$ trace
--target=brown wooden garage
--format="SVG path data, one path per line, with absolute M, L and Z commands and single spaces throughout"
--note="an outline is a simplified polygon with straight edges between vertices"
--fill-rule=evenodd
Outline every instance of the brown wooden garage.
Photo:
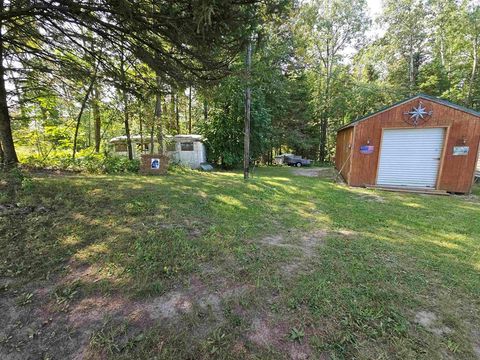
M 335 165 L 347 183 L 352 186 L 373 186 L 440 190 L 457 193 L 466 193 L 470 192 L 474 179 L 479 152 L 480 132 L 480 113 L 438 98 L 420 94 L 357 120 L 339 129 L 337 135 Z

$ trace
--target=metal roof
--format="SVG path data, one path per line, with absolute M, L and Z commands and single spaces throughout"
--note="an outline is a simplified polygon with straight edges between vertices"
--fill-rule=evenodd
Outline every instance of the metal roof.
M 422 98 L 428 100 L 453 108 L 457 110 L 465 112 L 480 118 L 480 112 L 465 107 L 451 102 L 443 99 L 420 93 L 416 95 L 380 109 L 380 110 L 370 113 L 343 126 L 337 129 L 337 132 L 350 127 L 354 126 L 358 123 L 380 113 L 402 104 L 418 98 Z
M 164 135 L 164 138 L 169 140 L 180 141 L 190 140 L 191 141 L 202 141 L 203 139 L 204 138 L 200 135 L 194 134 L 184 134 L 180 135 L 173 135 L 175 136 L 168 135 Z M 121 135 L 123 136 L 118 136 L 113 138 L 108 141 L 111 143 L 122 143 L 127 141 L 127 139 L 126 135 Z M 136 134 L 130 136 L 131 141 L 138 142 L 142 141 L 141 140 L 141 136 Z M 150 136 L 148 135 L 144 135 L 143 138 L 144 143 L 149 143 L 150 141 Z M 155 137 L 155 141 L 157 141 L 156 139 Z

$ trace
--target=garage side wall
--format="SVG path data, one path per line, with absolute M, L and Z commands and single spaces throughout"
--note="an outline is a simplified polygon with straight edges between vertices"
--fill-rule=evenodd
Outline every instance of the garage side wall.
M 349 183 L 349 176 L 351 164 L 351 156 L 349 156 L 353 148 L 353 138 L 354 128 L 353 126 L 342 130 L 337 133 L 335 164 L 336 169 L 341 172 L 341 174 L 347 183 Z
M 429 110 L 434 110 L 431 118 L 423 125 L 416 128 L 441 127 L 446 127 L 446 137 L 439 171 L 437 189 L 453 192 L 469 192 L 471 188 L 480 139 L 480 118 L 457 109 L 434 102 L 427 99 L 421 99 L 424 106 Z M 375 115 L 356 124 L 351 171 L 349 175 L 349 184 L 355 186 L 363 186 L 376 184 L 377 171 L 382 137 L 382 129 L 403 128 L 414 128 L 404 121 L 404 112 L 410 111 L 412 107 L 418 105 L 419 99 L 415 99 Z M 453 146 L 465 146 L 471 147 L 467 156 L 453 156 Z M 368 144 L 374 146 L 373 154 L 360 154 L 360 146 Z

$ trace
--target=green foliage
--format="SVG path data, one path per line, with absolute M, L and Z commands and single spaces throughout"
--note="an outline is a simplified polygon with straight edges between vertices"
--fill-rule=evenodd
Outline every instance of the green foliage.
M 32 178 L 28 174 L 18 167 L 14 167 L 7 169 L 2 169 L 0 172 L 0 202 L 16 202 L 18 194 L 22 192 L 29 193 L 32 189 L 34 184 Z
M 128 109 L 130 133 L 158 137 L 161 122 L 164 134 L 188 133 L 191 118 L 194 131 L 206 136 L 209 160 L 230 169 L 243 162 L 244 98 L 246 83 L 244 58 L 246 37 L 252 35 L 254 48 L 250 84 L 253 91 L 251 149 L 252 160 L 270 161 L 273 154 L 292 152 L 316 160 L 331 160 L 335 150 L 336 130 L 342 125 L 418 92 L 440 97 L 480 110 L 479 54 L 480 40 L 480 6 L 466 1 L 444 0 L 386 0 L 375 24 L 369 17 L 365 0 L 314 0 L 305 2 L 278 1 L 242 8 L 240 12 L 249 19 L 241 27 L 229 28 L 241 18 L 221 19 L 232 10 L 210 1 L 188 9 L 195 13 L 190 23 L 178 20 L 180 5 L 165 3 L 166 16 L 178 27 L 174 35 L 182 41 L 161 43 L 160 53 L 167 50 L 170 61 L 159 70 L 157 59 L 151 59 L 150 47 L 140 56 L 130 46 L 120 49 L 99 33 L 86 34 L 82 39 L 91 51 L 80 47 L 71 51 L 61 42 L 54 55 L 60 61 L 54 70 L 42 57 L 22 58 L 18 64 L 33 68 L 21 80 L 13 77 L 15 105 L 12 110 L 15 145 L 27 147 L 38 155 L 29 155 L 27 162 L 51 167 L 96 172 L 114 172 L 133 171 L 136 165 L 113 159 L 98 159 L 87 154 L 96 139 L 95 119 L 100 118 L 101 151 L 107 150 L 109 138 L 125 134 L 125 116 Z M 68 153 L 72 151 L 76 119 L 97 56 L 105 47 L 111 55 L 99 68 L 94 97 L 89 98 L 79 125 L 77 148 L 82 159 L 70 163 Z M 15 24 L 7 24 L 9 36 L 41 41 L 47 33 L 38 32 L 33 21 L 25 33 Z M 225 20 L 229 34 L 220 36 L 211 29 L 221 26 L 215 19 Z M 16 63 L 16 47 L 8 45 L 7 63 Z M 156 99 L 160 89 L 161 116 L 154 116 Z M 159 45 L 154 38 L 141 42 L 140 48 Z M 128 60 L 123 77 L 115 71 L 123 60 Z M 191 44 L 189 58 L 177 44 Z M 369 33 L 367 28 L 381 25 L 382 31 Z M 132 26 L 135 19 L 127 18 L 124 26 Z M 55 29 L 47 28 L 49 33 L 62 37 Z M 210 43 L 204 35 L 221 42 Z M 202 30 L 197 25 L 203 22 L 208 26 Z M 93 102 L 99 106 L 95 118 Z M 198 76 L 190 74 L 193 68 Z
M 296 341 L 301 342 L 305 335 L 305 333 L 303 330 L 293 327 L 288 335 L 288 338 L 292 341 Z
M 139 159 L 130 160 L 125 157 L 116 157 L 103 154 L 94 154 L 90 149 L 87 151 L 80 152 L 78 156 L 73 160 L 69 151 L 57 151 L 47 157 L 37 154 L 28 155 L 22 158 L 22 162 L 25 166 L 33 168 L 45 168 L 57 170 L 92 173 L 106 173 L 110 174 L 119 173 L 138 172 L 139 168 Z
M 243 157 L 243 141 L 245 112 L 244 101 L 244 84 L 239 77 L 231 77 L 226 79 L 215 88 L 213 96 L 212 107 L 209 120 L 201 123 L 197 125 L 198 131 L 206 137 L 206 143 L 208 151 L 208 157 L 210 161 L 219 163 L 225 168 L 232 168 L 239 165 L 242 161 Z M 265 152 L 267 148 L 271 129 L 271 117 L 265 103 L 265 96 L 261 89 L 254 88 L 252 95 L 251 124 L 251 145 L 250 150 L 252 159 L 255 159 Z
M 9 280 L 2 291 L 3 298 L 11 300 L 12 310 L 25 315 L 23 327 L 15 326 L 15 320 L 8 321 L 10 344 L 24 340 L 29 327 L 38 339 L 18 348 L 19 356 L 35 355 L 44 341 L 51 341 L 51 333 L 66 334 L 76 343 L 91 333 L 89 355 L 110 359 L 243 359 L 283 359 L 286 348 L 309 349 L 311 358 L 320 359 L 326 355 L 339 359 L 438 359 L 447 354 L 452 358 L 473 359 L 475 340 L 471 332 L 480 326 L 478 264 L 480 222 L 478 215 L 480 200 L 478 196 L 423 196 L 415 194 L 385 192 L 340 186 L 329 179 L 295 176 L 289 168 L 260 167 L 251 182 L 245 183 L 240 172 L 216 172 L 180 171 L 161 177 L 131 175 L 107 176 L 83 175 L 73 176 L 34 174 L 31 192 L 19 192 L 18 202 L 29 207 L 45 206 L 45 210 L 20 215 L 2 213 L 0 224 L 0 271 Z M 38 328 L 38 318 L 25 316 L 47 306 L 52 310 L 52 320 Z M 429 327 L 416 323 L 416 313 L 434 312 L 437 320 Z M 81 312 L 75 329 L 71 330 L 71 311 L 64 313 L 69 303 Z M 452 331 L 438 336 L 433 330 L 449 327 Z M 61 357 L 67 358 L 78 349 L 69 347 Z M 257 346 L 256 339 L 269 341 L 270 347 Z M 59 351 L 56 342 L 49 348 Z
M 134 172 L 138 172 L 140 164 L 139 160 L 135 159 L 131 160 L 125 157 L 119 157 L 105 156 L 103 162 L 103 168 L 105 173 L 117 173 Z

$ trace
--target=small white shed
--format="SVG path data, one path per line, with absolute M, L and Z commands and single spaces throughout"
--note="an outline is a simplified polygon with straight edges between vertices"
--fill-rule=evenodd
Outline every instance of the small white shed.
M 200 164 L 206 162 L 206 149 L 204 144 L 202 141 L 202 136 L 200 135 L 188 134 L 190 135 L 176 135 L 172 137 L 167 137 L 167 153 L 172 162 L 191 167 L 192 169 L 196 169 L 200 168 Z
M 195 169 L 200 168 L 200 164 L 206 162 L 206 149 L 201 135 L 191 134 L 183 135 L 165 136 L 165 145 L 166 153 L 169 157 L 171 162 L 175 163 Z M 150 136 L 130 135 L 133 149 L 133 158 L 140 158 L 141 154 L 150 154 Z M 127 137 L 125 135 L 111 138 L 110 143 L 113 148 L 113 154 L 117 156 L 128 156 L 127 145 Z M 158 152 L 158 143 L 154 142 L 153 152 Z

